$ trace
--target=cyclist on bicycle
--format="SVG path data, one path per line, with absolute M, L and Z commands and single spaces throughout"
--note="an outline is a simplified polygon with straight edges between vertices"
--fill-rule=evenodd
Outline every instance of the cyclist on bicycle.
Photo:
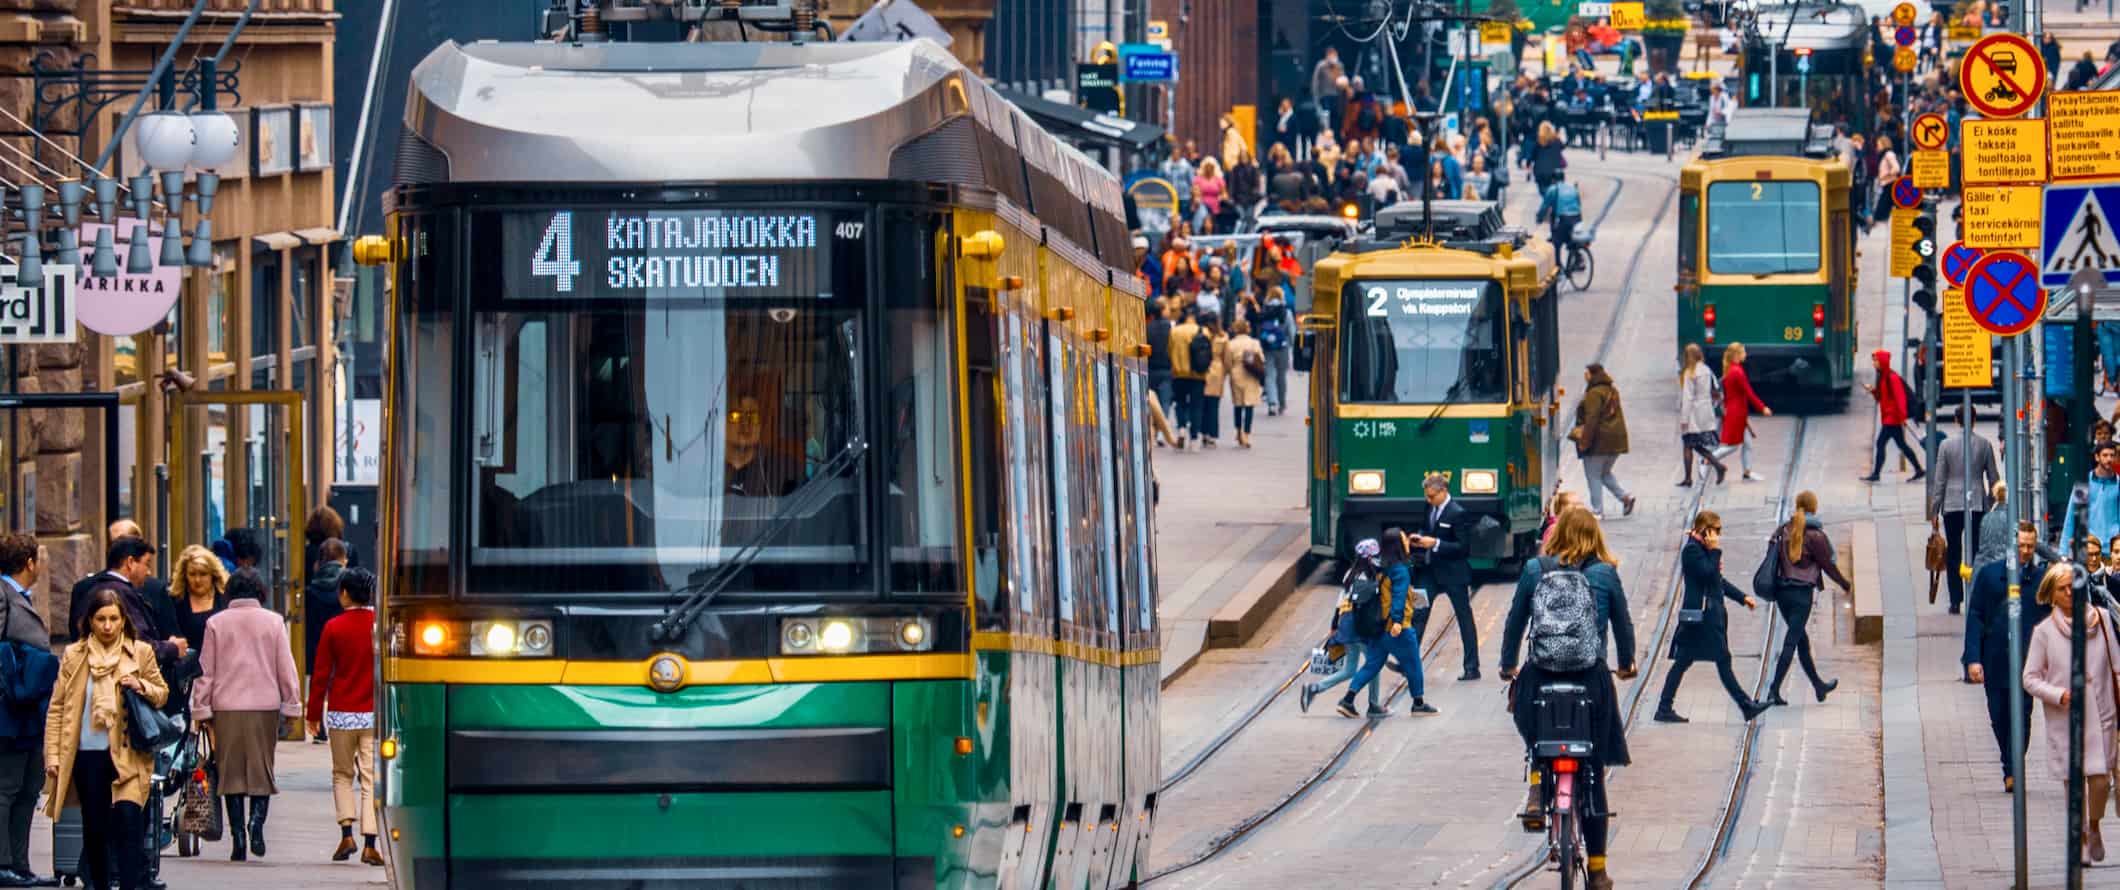
M 1500 662 L 1502 679 L 1515 681 L 1511 689 L 1513 718 L 1528 750 L 1540 742 L 1538 709 L 1534 702 L 1539 688 L 1552 683 L 1577 684 L 1587 690 L 1590 707 L 1589 741 L 1594 748 L 1580 765 L 1589 787 L 1589 806 L 1581 824 L 1591 890 L 1608 890 L 1614 885 L 1605 869 L 1610 815 L 1603 779 L 1604 767 L 1630 763 L 1616 686 L 1605 659 L 1608 628 L 1619 661 L 1618 677 L 1629 678 L 1636 674 L 1634 631 L 1615 557 L 1607 549 L 1597 518 L 1586 509 L 1576 505 L 1561 512 L 1541 557 L 1526 564 L 1505 623 Z M 1529 629 L 1530 656 L 1518 677 L 1518 657 Z M 1525 813 L 1537 813 L 1543 805 L 1534 786 Z
M 1582 204 L 1580 192 L 1572 183 L 1566 180 L 1564 173 L 1556 171 L 1554 181 L 1545 189 L 1536 221 L 1550 221 L 1550 236 L 1556 252 L 1574 249 L 1571 243 L 1572 233 L 1581 220 Z

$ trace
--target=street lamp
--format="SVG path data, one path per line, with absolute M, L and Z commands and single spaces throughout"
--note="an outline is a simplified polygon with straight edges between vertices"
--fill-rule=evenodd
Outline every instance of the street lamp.
M 161 265 L 209 267 L 212 261 L 211 221 L 212 203 L 218 187 L 218 176 L 208 171 L 228 163 L 236 153 L 239 134 L 236 124 L 227 114 L 210 108 L 188 114 L 167 109 L 141 117 L 135 126 L 141 157 L 148 168 L 159 171 L 162 193 L 169 215 L 164 227 Z M 184 249 L 181 221 L 188 170 L 199 170 L 193 178 L 200 216 L 189 252 Z M 135 249 L 133 265 L 137 266 L 145 251 Z

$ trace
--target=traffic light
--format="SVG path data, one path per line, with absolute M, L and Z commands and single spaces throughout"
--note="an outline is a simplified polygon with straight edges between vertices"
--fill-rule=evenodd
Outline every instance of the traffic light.
M 1915 286 L 1910 300 L 1925 312 L 1932 313 L 1938 312 L 1936 286 L 1938 276 L 1935 268 L 1936 242 L 1936 221 L 1933 206 L 1924 205 L 1913 224 L 1916 236 L 1908 247 L 1913 253 L 1913 265 L 1910 276 Z

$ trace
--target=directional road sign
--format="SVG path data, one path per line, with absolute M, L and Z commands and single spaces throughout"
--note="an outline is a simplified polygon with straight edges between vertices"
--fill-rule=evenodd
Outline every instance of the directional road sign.
M 1951 244 L 1943 251 L 1941 264 L 1943 275 L 1947 282 L 1954 286 L 1962 286 L 1973 263 L 1985 255 L 1985 251 L 1970 247 L 1959 241 Z
M 1975 322 L 1991 333 L 2004 336 L 2014 335 L 2027 329 L 2039 320 L 2045 310 L 2046 290 L 2039 284 L 2036 264 L 2025 255 L 2012 251 L 1994 251 L 1978 260 L 1969 271 L 1965 288 L 1965 303 Z
M 1911 177 L 1903 176 L 1893 182 L 1890 195 L 1894 205 L 1902 209 L 1911 209 L 1917 207 L 1922 199 L 1922 191 L 1914 185 Z
M 1916 22 L 1918 14 L 1917 8 L 1910 2 L 1900 2 L 1892 9 L 1891 18 L 1895 25 L 1903 27 L 1913 26 Z
M 1914 28 L 1910 26 L 1900 26 L 1894 30 L 1894 44 L 1899 47 L 1912 47 L 1916 42 L 1918 35 Z
M 1917 149 L 1928 150 L 1943 149 L 1949 140 L 1949 126 L 1945 116 L 1935 113 L 1925 113 L 1915 118 L 1912 131 L 1913 141 Z
M 2040 97 L 2047 82 L 2047 74 L 2042 56 L 2036 47 L 2020 35 L 2004 33 L 1982 38 L 1968 49 L 1961 65 L 1960 76 L 1961 92 L 1967 101 L 1988 118 L 2013 118 L 2030 110 Z
M 2077 270 L 2092 270 L 2102 273 L 2107 284 L 2120 284 L 2120 232 L 2115 231 L 2114 224 L 2120 221 L 2120 184 L 2051 185 L 2046 190 L 2043 205 L 2041 254 L 2046 263 L 2041 270 L 2041 284 L 2052 287 L 2066 285 Z

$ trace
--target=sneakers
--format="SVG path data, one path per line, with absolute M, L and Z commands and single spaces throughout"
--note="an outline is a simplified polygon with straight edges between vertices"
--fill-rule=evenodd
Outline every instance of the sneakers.
M 1439 713 L 1438 709 L 1428 703 L 1422 698 L 1415 698 L 1409 710 L 1409 714 L 1415 716 L 1431 716 Z
M 1743 481 L 1758 482 L 1766 481 L 1764 477 L 1752 471 L 1746 470 L 1741 477 Z
M 1356 710 L 1351 696 L 1341 699 L 1338 703 L 1335 710 L 1340 716 L 1351 719 L 1361 717 L 1360 713 Z
M 1306 714 L 1317 693 L 1315 686 L 1310 684 L 1305 684 L 1301 689 L 1299 693 L 1299 711 Z
M 1368 718 L 1382 718 L 1390 716 L 1390 712 L 1385 708 L 1373 702 L 1372 702 L 1365 713 Z
M 1683 724 L 1691 722 L 1686 718 L 1678 713 L 1670 706 L 1661 706 L 1655 713 L 1653 718 L 1656 722 L 1663 723 Z

